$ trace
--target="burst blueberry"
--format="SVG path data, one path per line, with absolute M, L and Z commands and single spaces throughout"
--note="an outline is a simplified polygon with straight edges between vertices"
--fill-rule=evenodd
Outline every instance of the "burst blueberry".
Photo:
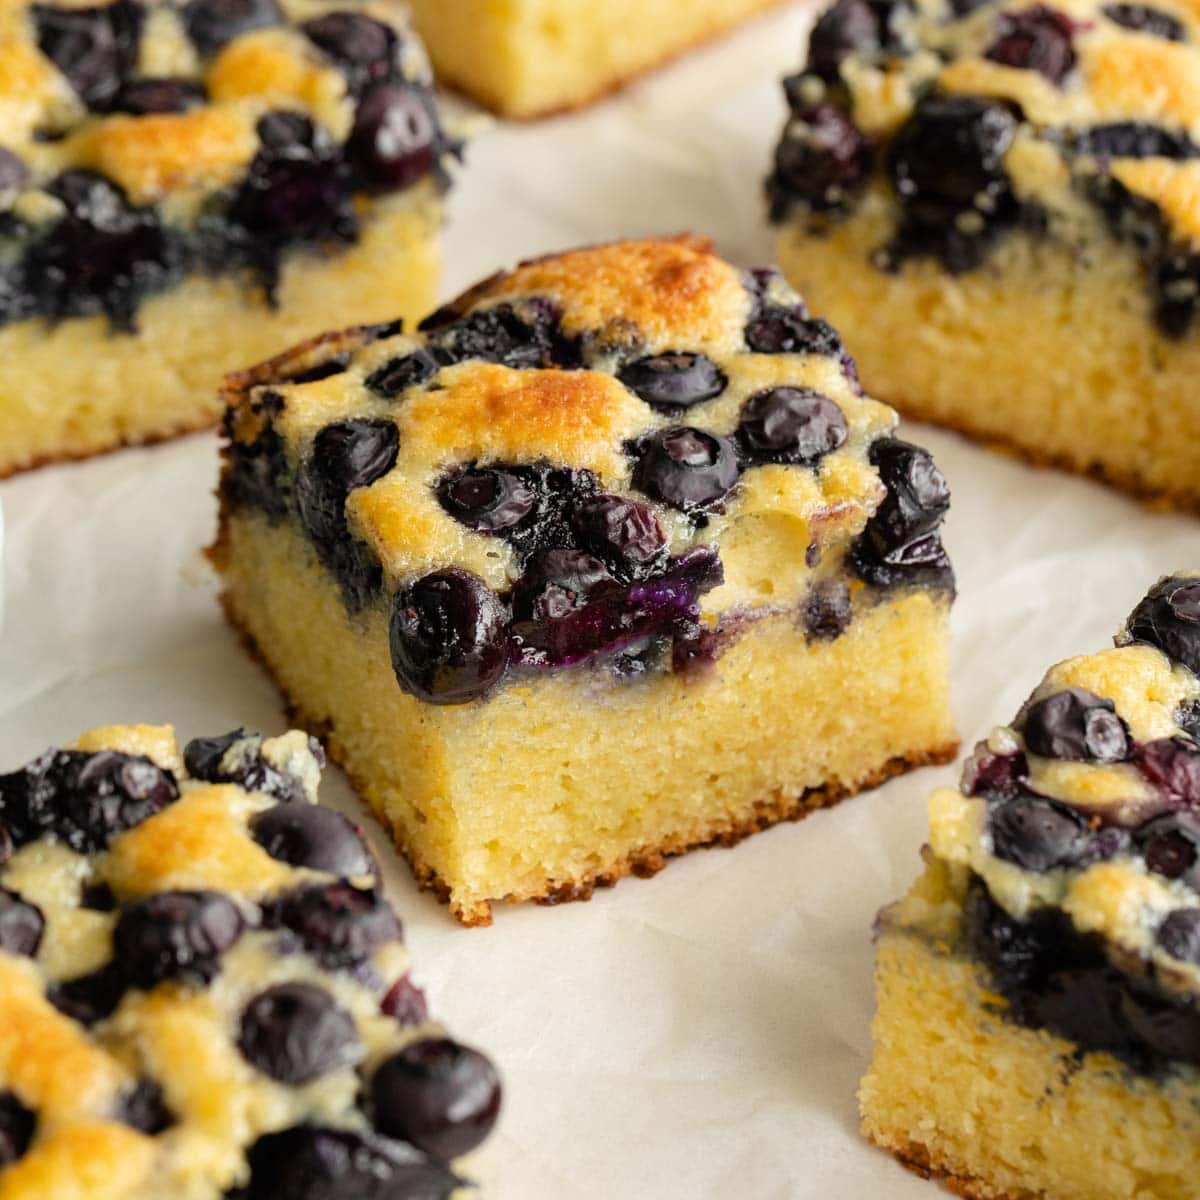
M 1200 908 L 1185 908 L 1176 910 L 1169 914 L 1160 925 L 1156 935 L 1158 943 L 1168 954 L 1181 961 L 1200 965 Z
M 1195 673 L 1200 673 L 1200 579 L 1185 577 L 1168 577 L 1156 584 L 1134 610 L 1127 624 L 1124 640 L 1155 646 L 1172 659 L 1183 664 Z
M 583 499 L 570 514 L 571 526 L 583 548 L 597 557 L 620 578 L 628 581 L 648 577 L 664 564 L 666 556 L 666 537 L 658 518 L 647 505 L 615 495 L 603 493 Z
M 798 199 L 817 212 L 841 209 L 862 192 L 869 180 L 873 169 L 873 154 L 869 143 L 844 109 L 832 103 L 818 103 L 799 109 L 794 113 L 776 150 L 773 174 L 769 185 L 772 196 L 773 215 L 777 220 L 786 213 L 789 199 Z
M 35 4 L 31 10 L 36 29 L 39 48 L 65 76 L 82 99 L 91 107 L 103 109 L 135 66 L 138 54 L 138 44 L 144 13 L 142 6 L 129 0 L 116 0 L 114 4 L 80 8 L 69 8 L 57 5 Z
M 745 330 L 746 343 L 752 352 L 770 354 L 809 354 L 836 357 L 843 353 L 843 345 L 836 331 L 822 318 L 810 318 L 801 306 L 786 307 L 781 305 L 765 304 L 752 317 Z
M 202 55 L 211 56 L 235 38 L 254 30 L 283 23 L 283 15 L 274 0 L 190 0 L 181 10 L 183 22 L 189 35 Z
M 303 886 L 276 899 L 267 909 L 266 920 L 269 925 L 287 932 L 302 950 L 310 954 L 321 964 L 331 970 L 352 969 L 360 966 L 381 946 L 402 940 L 401 925 L 391 907 L 376 889 L 356 887 L 346 882 Z
M 345 12 L 331 11 L 307 21 L 300 28 L 341 71 L 352 95 L 360 96 L 371 87 L 388 81 L 398 74 L 399 43 L 395 33 L 389 26 L 360 12 Z
M 1159 8 L 1137 3 L 1113 3 L 1103 6 L 1102 11 L 1106 17 L 1124 28 L 1173 41 L 1187 41 L 1186 28 L 1177 18 Z
M 410 353 L 391 360 L 375 370 L 366 380 L 367 388 L 388 399 L 395 399 L 411 388 L 429 382 L 444 364 L 438 354 L 428 347 L 423 347 Z
M 285 802 L 303 802 L 307 799 L 303 779 L 281 771 L 266 760 L 261 753 L 262 739 L 240 728 L 227 734 L 214 737 L 192 739 L 184 748 L 183 757 L 186 770 L 191 778 L 207 782 L 235 784 L 247 791 L 266 794 Z M 320 766 L 324 761 L 324 753 L 316 739 L 310 739 L 310 747 Z
M 443 148 L 443 138 L 433 97 L 427 88 L 406 84 L 389 84 L 373 88 L 361 99 L 346 147 L 347 156 L 361 184 L 372 192 L 403 191 L 431 173 Z
M 555 549 L 540 553 L 527 564 L 525 571 L 514 588 L 512 602 L 514 617 L 519 621 L 549 621 L 557 619 L 585 606 L 596 592 L 615 582 L 602 561 L 580 550 Z

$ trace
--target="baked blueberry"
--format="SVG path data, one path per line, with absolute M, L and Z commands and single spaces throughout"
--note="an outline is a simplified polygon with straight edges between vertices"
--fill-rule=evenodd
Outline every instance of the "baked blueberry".
M 619 578 L 626 580 L 644 578 L 652 574 L 663 565 L 666 559 L 666 538 L 658 518 L 648 506 L 616 495 L 601 493 L 582 500 L 570 514 L 571 526 L 581 546 L 589 553 L 596 556 Z
M 1173 804 L 1190 808 L 1200 808 L 1200 749 L 1193 741 L 1183 738 L 1165 738 L 1143 743 L 1134 748 L 1132 758 L 1142 772 Z
M 436 165 L 443 146 L 443 138 L 432 93 L 426 87 L 405 83 L 374 86 L 360 101 L 346 149 L 348 158 L 360 183 L 369 191 L 386 192 L 407 188 L 430 173 Z
M 111 111 L 139 115 L 181 113 L 204 104 L 207 98 L 204 86 L 189 79 L 170 77 L 143 77 L 125 80 L 116 91 L 109 105 Z
M 537 497 L 528 480 L 517 474 L 499 467 L 471 467 L 457 471 L 446 477 L 438 487 L 438 496 L 442 505 L 457 521 L 478 532 L 497 533 L 514 528 L 533 511 L 537 503 Z
M 769 354 L 812 354 L 828 356 L 840 356 L 843 352 L 842 342 L 834 329 L 822 318 L 810 318 L 801 306 L 786 306 L 767 304 L 760 307 L 747 325 L 745 334 L 748 347 L 753 352 Z
M 139 34 L 145 16 L 142 6 L 132 0 L 116 0 L 111 5 L 73 8 L 49 4 L 34 4 L 31 9 L 36 28 L 39 48 L 65 76 L 82 99 L 93 108 L 104 108 L 137 62 Z
M 872 517 L 869 528 L 881 545 L 891 548 L 931 533 L 940 525 L 950 506 L 950 491 L 945 478 L 925 449 L 888 435 L 872 443 L 869 457 L 887 491 L 887 495 Z
M 1042 699 L 1031 706 L 1025 716 L 1022 730 L 1028 750 L 1035 754 L 1054 759 L 1099 762 L 1119 762 L 1128 757 L 1130 746 L 1128 727 L 1116 713 L 1113 702 L 1080 688 L 1068 688 Z
M 1126 641 L 1150 644 L 1195 672 L 1200 673 L 1200 578 L 1168 577 L 1157 583 L 1135 609 L 1128 621 L 1125 634 Z
M 41 941 L 45 924 L 43 915 L 39 908 L 8 889 L 0 888 L 0 950 L 16 956 L 35 956 Z
M 390 988 L 381 1003 L 381 1012 L 405 1026 L 417 1026 L 422 1024 L 428 1019 L 428 1008 L 425 992 L 414 984 L 409 976 L 405 975 Z
M 585 606 L 596 593 L 614 585 L 615 581 L 603 562 L 593 556 L 578 550 L 555 549 L 540 553 L 529 562 L 513 590 L 512 603 L 514 617 L 519 621 L 553 621 Z
M 402 927 L 391 907 L 376 889 L 355 887 L 346 882 L 305 886 L 294 890 L 273 901 L 266 910 L 266 920 L 271 926 L 286 930 L 302 949 L 330 970 L 350 969 L 362 965 L 376 949 L 388 943 L 402 940 Z
M 873 170 L 873 153 L 867 140 L 842 107 L 829 103 L 819 103 L 797 108 L 777 148 L 770 188 L 772 193 L 774 218 L 778 219 L 786 213 L 789 199 L 798 199 L 817 212 L 843 208 L 865 188 Z
M 159 1134 L 175 1124 L 176 1119 L 167 1105 L 162 1087 L 155 1080 L 143 1078 L 123 1094 L 118 1104 L 117 1116 L 120 1121 L 141 1132 L 151 1136 Z
M 274 0 L 189 0 L 181 10 L 182 19 L 189 35 L 201 54 L 207 56 L 214 54 L 235 38 L 254 30 L 283 23 L 283 15 Z
M 96 970 L 69 980 L 53 983 L 47 989 L 47 998 L 53 1006 L 65 1015 L 86 1026 L 90 1026 L 112 1014 L 126 991 L 126 982 L 120 966 L 113 960 Z
M 388 81 L 397 74 L 398 38 L 390 27 L 360 12 L 331 11 L 303 23 L 302 30 L 330 59 L 346 78 L 348 89 L 352 95 L 360 96 L 373 86 Z
M 624 366 L 617 375 L 620 381 L 654 409 L 667 415 L 677 415 L 692 406 L 714 398 L 723 392 L 727 382 L 724 374 L 711 358 L 699 353 L 673 351 L 639 359 Z
M 213 783 L 235 783 L 246 791 L 263 793 L 285 802 L 303 802 L 307 799 L 303 780 L 293 775 L 284 773 L 268 762 L 261 753 L 262 738 L 240 728 L 224 735 L 193 739 L 185 746 L 183 755 L 185 767 L 191 778 Z M 320 767 L 324 761 L 324 751 L 315 739 L 309 738 L 309 746 Z
M 1020 751 L 1001 753 L 993 752 L 986 742 L 981 742 L 964 765 L 962 777 L 962 791 L 969 796 L 983 795 L 991 799 L 1012 799 L 1023 791 L 1029 775 L 1028 762 L 1024 753 Z
M 1134 833 L 1134 842 L 1150 870 L 1169 879 L 1179 879 L 1200 891 L 1200 869 L 1197 864 L 1200 859 L 1200 820 L 1187 811 L 1160 815 L 1145 823 Z
M 561 334 L 559 311 L 552 306 L 535 306 L 532 301 L 526 301 L 524 310 L 520 312 L 510 304 L 504 303 L 458 318 L 451 323 L 437 327 L 430 349 L 449 362 L 480 361 L 500 364 L 515 369 L 573 367 L 579 364 L 579 347 Z
M 429 382 L 444 364 L 439 355 L 427 348 L 423 348 L 392 360 L 375 370 L 366 380 L 366 386 L 385 398 L 394 399 L 410 388 Z
M 994 855 L 1029 871 L 1044 872 L 1055 868 L 1077 866 L 1089 853 L 1088 825 L 1079 814 L 1058 803 L 1038 797 L 1020 797 L 990 806 L 988 821 Z
M 827 579 L 816 582 L 810 590 L 805 603 L 805 623 L 811 637 L 820 640 L 835 640 L 843 634 L 849 626 L 852 619 L 852 605 L 848 587 L 844 581 L 836 579 Z
M 37 1124 L 36 1115 L 22 1103 L 12 1091 L 0 1091 L 0 1169 L 20 1159 L 25 1153 L 32 1141 Z
M 30 172 L 23 160 L 10 150 L 0 147 L 0 194 L 11 194 L 20 189 L 29 179 Z
M 219 973 L 221 956 L 236 943 L 247 925 L 237 905 L 224 894 L 212 891 L 157 892 L 123 909 L 113 933 L 114 957 L 128 985 L 147 990 L 169 978 L 207 986 Z
M 649 435 L 639 443 L 633 477 L 634 486 L 651 497 L 683 512 L 699 512 L 720 502 L 738 481 L 739 469 L 736 451 L 731 441 L 722 436 L 686 426 L 675 426 Z
M 488 1136 L 498 1116 L 501 1103 L 501 1083 L 492 1065 L 483 1055 L 448 1038 L 417 1041 L 384 1062 L 373 1075 L 371 1086 L 375 1125 L 383 1133 L 405 1141 L 434 1156 L 447 1160 L 471 1151 Z
M 1156 937 L 1159 945 L 1171 956 L 1181 961 L 1200 964 L 1200 908 L 1185 908 L 1176 910 L 1169 914 L 1158 928 Z
M 1044 5 L 1035 5 L 1016 12 L 1002 14 L 998 23 L 998 36 L 985 53 L 986 58 L 1007 66 L 1037 71 L 1053 83 L 1060 84 L 1073 68 L 1077 60 L 1072 39 L 1077 26 L 1067 15 Z
M 1101 11 L 1111 20 L 1124 28 L 1174 41 L 1186 41 L 1185 26 L 1175 17 L 1161 9 L 1147 5 L 1135 3 L 1113 3 L 1103 6 Z
M 813 465 L 826 455 L 844 444 L 849 433 L 844 414 L 834 402 L 814 389 L 782 386 L 755 393 L 743 406 L 736 437 L 743 454 L 752 462 Z
M 508 661 L 507 614 L 500 598 L 475 575 L 455 568 L 425 576 L 397 592 L 393 601 L 390 625 L 391 658 L 396 678 L 405 691 L 429 703 L 459 705 L 481 697 L 500 680 Z
M 1066 143 L 1074 153 L 1091 155 L 1104 160 L 1127 158 L 1164 158 L 1180 160 L 1196 157 L 1200 153 L 1200 149 L 1185 132 L 1142 121 L 1125 121 L 1093 126 L 1070 132 Z
M 273 986 L 260 993 L 249 1002 L 242 1015 L 237 1045 L 244 1058 L 257 1069 L 279 1082 L 293 1086 L 301 1085 L 353 1063 L 362 1054 L 354 1019 L 324 989 L 309 984 L 293 982 Z
M 377 865 L 359 832 L 347 817 L 335 810 L 304 803 L 290 803 L 279 805 L 255 816 L 249 824 L 253 837 L 274 858 L 292 865 L 326 872 L 344 878 L 373 875 L 377 874 Z
M 819 15 L 810 34 L 806 70 L 829 83 L 836 83 L 840 78 L 840 63 L 851 54 L 869 55 L 879 51 L 881 44 L 879 21 L 876 10 L 868 0 L 838 0 Z

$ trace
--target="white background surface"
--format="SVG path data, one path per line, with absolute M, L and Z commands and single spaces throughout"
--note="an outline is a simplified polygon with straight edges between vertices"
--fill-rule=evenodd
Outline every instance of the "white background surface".
M 777 828 L 734 849 L 695 852 L 650 881 L 628 880 L 584 906 L 501 908 L 491 930 L 462 931 L 373 836 L 433 1008 L 461 1037 L 490 1051 L 507 1086 L 503 1123 L 474 1164 L 487 1196 L 515 1200 L 554 1196 L 922 1199 L 938 1193 L 859 1140 L 853 1091 L 869 1057 L 871 918 L 915 876 L 928 790 L 955 777 L 948 768 L 917 773 L 797 826 Z M 213 535 L 216 437 L 204 434 L 166 446 L 40 472 L 0 484 L 9 530 L 6 625 L 0 643 L 0 769 L 8 769 L 98 723 L 175 722 L 184 738 L 245 725 L 271 733 L 285 727 L 276 694 L 221 621 L 198 551 Z M 759 198 L 760 180 L 784 112 L 776 80 L 799 61 L 805 10 L 790 7 L 590 112 L 534 127 L 498 127 L 473 145 L 447 236 L 446 296 L 521 256 L 623 235 L 692 229 L 712 235 L 723 252 L 749 266 L 772 258 Z M 907 430 L 932 448 L 956 493 L 946 538 L 961 581 L 954 622 L 954 700 L 966 746 L 1013 712 L 1052 660 L 1100 647 L 1158 574 L 1200 561 L 1195 519 L 1152 512 L 1088 482 L 1023 467 L 934 430 Z M 325 800 L 358 813 L 346 781 L 331 770 Z

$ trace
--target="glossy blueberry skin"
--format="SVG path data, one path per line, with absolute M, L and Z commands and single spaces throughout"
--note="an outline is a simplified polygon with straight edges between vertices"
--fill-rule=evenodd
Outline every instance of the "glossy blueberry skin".
M 685 513 L 699 512 L 720 502 L 737 482 L 740 473 L 736 450 L 730 439 L 686 426 L 676 426 L 650 434 L 639 444 L 637 461 L 633 474 L 633 485 L 649 496 Z
M 1077 26 L 1068 16 L 1045 5 L 1035 5 L 1017 12 L 1003 14 L 998 24 L 998 38 L 985 52 L 986 58 L 1010 67 L 1037 71 L 1053 84 L 1060 85 L 1077 63 L 1072 38 Z
M 390 645 L 393 668 L 400 688 L 426 702 L 446 705 L 466 703 L 485 695 L 502 678 L 508 661 L 507 612 L 499 597 L 477 577 L 456 567 L 426 576 L 398 592 L 393 601 L 390 628 Z
M 1128 641 L 1155 646 L 1176 662 L 1180 662 L 1194 672 L 1200 673 L 1200 580 L 1186 577 L 1169 577 L 1156 584 L 1134 610 L 1127 625 Z
M 1113 702 L 1080 688 L 1069 688 L 1039 700 L 1029 708 L 1023 719 L 1022 731 L 1028 750 L 1037 755 L 1060 760 L 1108 763 L 1124 761 L 1129 755 L 1131 744 L 1127 726 L 1116 713 Z
M 389 26 L 362 13 L 332 11 L 307 21 L 301 27 L 306 36 L 337 66 L 347 80 L 348 89 L 352 95 L 361 96 L 372 87 L 395 77 L 398 73 L 399 39 Z
M 1156 936 L 1159 945 L 1169 954 L 1178 960 L 1200 965 L 1200 908 L 1175 909 L 1159 926 Z
M 423 347 L 415 351 L 387 362 L 367 377 L 366 384 L 371 390 L 388 399 L 396 399 L 410 388 L 429 382 L 445 363 L 442 356 L 429 347 Z
M 281 801 L 303 803 L 307 800 L 303 780 L 283 773 L 267 762 L 260 752 L 252 756 L 247 755 L 234 769 L 226 769 L 221 763 L 232 745 L 252 737 L 241 727 L 227 734 L 209 738 L 195 738 L 186 744 L 183 754 L 185 768 L 191 778 L 207 782 L 235 784 L 247 791 L 267 794 Z M 318 764 L 324 766 L 324 749 L 311 737 L 309 743 Z
M 274 0 L 191 0 L 182 8 L 182 17 L 186 30 L 202 55 L 211 56 L 233 39 L 251 31 L 282 23 L 283 15 Z
M 1186 133 L 1146 122 L 1126 121 L 1088 127 L 1075 132 L 1067 144 L 1073 153 L 1092 155 L 1100 159 L 1161 157 L 1176 160 L 1184 160 L 1200 155 L 1200 149 Z
M 736 439 L 744 455 L 755 463 L 774 463 L 814 465 L 822 458 L 844 444 L 848 435 L 848 426 L 841 410 L 831 399 L 812 389 L 783 386 L 765 390 L 752 396 L 742 408 Z
M 519 524 L 536 508 L 537 497 L 528 480 L 519 475 L 501 468 L 475 467 L 457 471 L 446 477 L 438 487 L 438 496 L 443 508 L 462 524 L 478 532 L 493 534 L 511 529 Z
M 113 934 L 114 959 L 128 985 L 148 990 L 164 980 L 175 979 L 207 986 L 219 973 L 221 955 L 235 944 L 247 926 L 238 907 L 227 896 L 215 891 L 173 891 L 154 894 L 123 909 Z
M 104 109 L 136 63 L 144 11 L 140 5 L 129 0 L 119 0 L 110 6 L 71 9 L 49 4 L 34 4 L 31 9 L 40 50 L 55 64 L 79 95 L 90 107 Z
M 830 84 L 840 81 L 840 63 L 852 54 L 868 55 L 879 50 L 881 42 L 878 15 L 868 0 L 838 0 L 817 17 L 810 35 L 806 70 Z
M 0 1169 L 19 1160 L 25 1153 L 33 1139 L 37 1124 L 36 1114 L 26 1107 L 12 1091 L 0 1091 Z
M 368 190 L 380 193 L 403 190 L 430 174 L 436 166 L 444 141 L 434 100 L 427 88 L 399 83 L 374 87 L 361 99 L 346 147 L 347 158 L 360 184 Z
M 1179 879 L 1200 892 L 1200 819 L 1187 812 L 1163 813 L 1144 824 L 1134 833 L 1134 843 L 1151 871 L 1169 879 Z
M 769 184 L 772 201 L 772 218 L 778 221 L 787 215 L 791 200 L 800 200 L 817 213 L 844 208 L 862 192 L 872 175 L 874 157 L 870 144 L 842 107 L 829 103 L 819 103 L 797 109 L 776 149 L 773 172 Z
M 111 961 L 100 968 L 83 976 L 51 985 L 47 990 L 47 998 L 53 1006 L 65 1015 L 88 1027 L 112 1014 L 126 991 L 126 983 L 120 964 Z
M 810 318 L 801 306 L 787 307 L 767 303 L 759 308 L 746 327 L 745 335 L 748 347 L 752 352 L 771 354 L 813 354 L 834 357 L 843 355 L 844 349 L 840 338 L 834 329 L 822 318 Z
M 1036 797 L 1023 797 L 991 805 L 989 812 L 989 824 L 995 856 L 1027 870 L 1040 873 L 1056 868 L 1077 865 L 1087 857 L 1089 850 L 1088 824 L 1078 814 L 1054 802 Z
M 636 360 L 621 368 L 617 376 L 622 383 L 658 412 L 668 415 L 677 415 L 690 407 L 714 398 L 723 392 L 727 383 L 726 377 L 714 361 L 703 354 L 673 351 Z
M 810 637 L 819 640 L 835 640 L 845 632 L 852 620 L 852 606 L 848 586 L 841 580 L 830 579 L 820 581 L 811 588 L 805 603 L 805 623 Z
M 407 974 L 390 988 L 381 1003 L 380 1008 L 381 1012 L 397 1021 L 401 1025 L 414 1027 L 423 1024 L 428 1019 L 428 1007 L 425 992 L 413 983 Z
M 275 899 L 265 910 L 264 918 L 267 925 L 285 932 L 284 948 L 305 951 L 330 970 L 352 970 L 361 966 L 376 949 L 391 942 L 403 941 L 402 926 L 388 903 L 376 889 L 356 887 L 344 882 L 303 886 Z
M 165 77 L 147 78 L 124 81 L 113 97 L 109 106 L 112 111 L 137 115 L 182 113 L 206 103 L 206 92 L 200 84 L 186 79 Z
M 8 889 L 0 888 L 0 951 L 16 956 L 35 956 L 41 942 L 45 924 L 43 915 L 39 908 Z
M 1200 747 L 1190 738 L 1156 739 L 1135 747 L 1132 757 L 1141 771 L 1174 805 L 1191 809 L 1200 809 Z
M 449 1160 L 469 1152 L 485 1140 L 497 1120 L 501 1104 L 501 1084 L 493 1066 L 483 1055 L 448 1038 L 417 1041 L 384 1062 L 374 1074 L 371 1085 L 375 1125 L 384 1134 L 405 1141 L 438 1158 Z
M 275 985 L 260 993 L 247 1004 L 241 1018 L 238 1046 L 244 1058 L 253 1066 L 276 1081 L 292 1086 L 303 1085 L 350 1064 L 359 1056 L 361 1049 L 354 1020 L 324 989 L 308 984 L 293 982 Z
M 251 834 L 272 858 L 300 867 L 327 872 L 341 878 L 378 875 L 378 867 L 363 838 L 349 819 L 335 810 L 307 803 L 280 804 L 255 816 L 250 823 Z
M 571 527 L 583 549 L 600 559 L 617 578 L 627 582 L 647 578 L 664 565 L 666 560 L 666 536 L 656 515 L 648 506 L 616 495 L 601 493 L 582 500 L 570 514 Z
M 1147 5 L 1135 3 L 1113 3 L 1104 6 L 1101 11 L 1111 20 L 1122 27 L 1173 41 L 1187 41 L 1185 26 L 1177 19 L 1163 10 Z
M 597 592 L 612 588 L 615 581 L 602 561 L 582 551 L 576 550 L 554 549 L 537 554 L 527 565 L 513 592 L 512 603 L 514 618 L 518 621 L 553 621 L 584 607 Z

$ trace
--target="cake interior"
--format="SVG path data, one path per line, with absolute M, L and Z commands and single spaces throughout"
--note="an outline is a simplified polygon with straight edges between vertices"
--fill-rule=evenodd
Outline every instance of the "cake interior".
M 1056 240 L 1012 234 L 998 241 L 977 269 L 952 276 L 933 258 L 910 258 L 890 274 L 872 265 L 872 253 L 889 240 L 891 221 L 887 199 L 876 192 L 850 216 L 815 234 L 799 223 L 784 227 L 777 253 L 789 281 L 844 334 L 869 391 L 911 418 L 943 424 L 982 439 L 1014 447 L 1032 460 L 1097 475 L 1131 492 L 1200 508 L 1200 428 L 1191 381 L 1200 367 L 1200 340 L 1171 340 L 1156 326 L 1142 269 L 1133 254 L 1108 239 L 1085 249 Z
M 438 241 L 442 207 L 428 184 L 412 194 L 376 203 L 363 218 L 361 235 L 355 245 L 330 253 L 307 249 L 292 252 L 284 262 L 276 305 L 268 305 L 261 289 L 236 278 L 193 275 L 171 291 L 148 298 L 138 310 L 136 333 L 114 332 L 105 316 L 71 318 L 54 326 L 39 318 L 0 327 L 0 477 L 52 458 L 82 458 L 117 445 L 148 442 L 215 423 L 223 407 L 216 392 L 225 373 L 327 329 L 331 311 L 362 324 L 402 317 L 410 325 L 434 307 L 440 266 Z
M 881 597 L 863 588 L 849 629 L 834 641 L 810 641 L 794 608 L 743 622 L 713 666 L 685 674 L 652 672 L 638 679 L 619 679 L 599 665 L 517 677 L 486 700 L 455 707 L 431 707 L 397 688 L 388 650 L 387 614 L 382 602 L 349 617 L 337 588 L 300 535 L 249 510 L 228 513 L 216 554 L 225 576 L 227 611 L 252 642 L 309 728 L 326 732 L 332 750 L 423 881 L 447 895 L 454 913 L 466 924 L 487 924 L 491 901 L 578 899 L 628 873 L 651 874 L 672 854 L 713 841 L 730 842 L 782 819 L 793 819 L 915 764 L 947 760 L 955 748 L 946 684 L 949 597 L 914 590 Z
M 780 4 L 783 0 L 614 0 L 582 6 L 572 0 L 515 0 L 501 5 L 485 0 L 412 0 L 414 15 L 439 77 L 505 115 L 524 119 L 580 106 L 683 51 L 717 35 L 746 18 Z
M 990 988 L 984 967 L 956 950 L 965 884 L 959 873 L 934 860 L 903 902 L 883 915 L 879 934 L 874 1058 L 859 1093 L 864 1133 L 915 1170 L 941 1178 L 957 1194 L 982 1200 L 1182 1200 L 1195 1195 L 1195 1149 L 1200 1132 L 1200 1076 L 1193 1067 L 1178 1066 L 1160 1079 L 1135 1073 L 1105 1053 L 1080 1053 L 1073 1043 L 1043 1030 L 1022 1027 L 1004 1018 L 1003 1002 Z

